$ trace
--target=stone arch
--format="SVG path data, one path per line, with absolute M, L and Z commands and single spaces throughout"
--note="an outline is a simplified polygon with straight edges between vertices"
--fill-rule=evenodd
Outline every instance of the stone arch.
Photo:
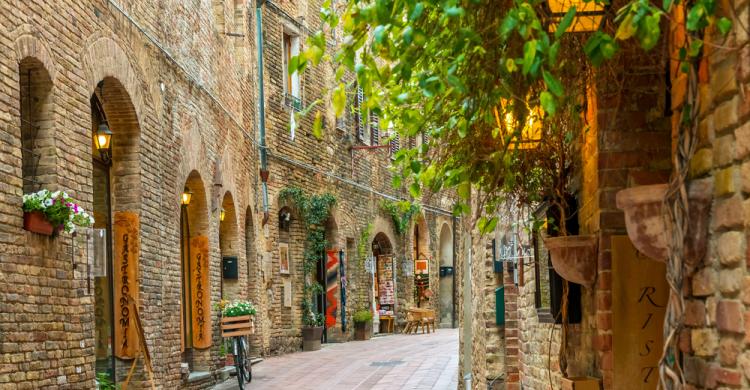
M 411 247 L 409 252 L 414 260 L 421 258 L 430 258 L 430 240 L 428 228 L 424 214 L 421 212 L 415 216 L 411 231 Z
M 453 266 L 453 246 L 454 246 L 452 230 L 448 223 L 443 223 L 440 228 L 439 239 L 440 266 Z
M 122 85 L 129 95 L 137 117 L 142 119 L 145 100 L 141 79 L 131 63 L 127 54 L 115 40 L 109 37 L 97 37 L 91 43 L 87 45 L 82 56 L 83 65 L 87 90 L 92 93 L 97 88 L 100 81 L 110 77 L 116 78 Z
M 238 230 L 238 219 L 234 200 L 231 191 L 226 191 L 223 196 L 219 213 L 219 242 L 220 252 L 222 259 L 222 265 L 224 265 L 224 259 L 228 257 L 235 260 L 227 259 L 229 261 L 233 261 L 238 274 L 236 279 L 227 278 L 222 273 L 222 299 L 237 299 L 242 294 L 240 281 L 244 279 L 241 275 L 245 272 L 239 263 L 241 258 L 240 247 L 240 242 Z
M 47 42 L 31 33 L 21 33 L 15 41 L 15 46 L 16 57 L 18 62 L 26 58 L 33 58 L 37 60 L 42 64 L 44 69 L 48 72 L 53 84 L 55 82 L 57 74 L 57 68 L 48 48 Z M 24 30 L 24 26 L 23 26 L 18 29 Z M 26 29 L 32 28 L 30 25 Z

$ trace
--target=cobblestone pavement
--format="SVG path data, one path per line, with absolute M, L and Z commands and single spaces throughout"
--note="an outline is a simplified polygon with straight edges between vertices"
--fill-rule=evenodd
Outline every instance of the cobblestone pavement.
M 453 390 L 457 389 L 458 367 L 458 333 L 456 329 L 439 329 L 437 333 L 412 335 L 397 335 L 377 337 L 367 341 L 354 341 L 338 344 L 326 344 L 320 351 L 296 353 L 270 358 L 253 366 L 253 380 L 245 389 L 298 389 L 313 390 L 412 389 L 428 389 Z M 238 390 L 236 379 L 233 377 L 213 390 Z

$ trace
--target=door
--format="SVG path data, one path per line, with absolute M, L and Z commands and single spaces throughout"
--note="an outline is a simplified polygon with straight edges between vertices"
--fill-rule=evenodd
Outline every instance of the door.
M 115 382 L 115 368 L 114 347 L 115 331 L 113 305 L 114 299 L 112 274 L 113 276 L 112 249 L 110 190 L 109 170 L 107 165 L 93 159 L 93 186 L 94 190 L 93 211 L 95 222 L 93 227 L 94 255 L 94 263 L 92 270 L 94 281 L 95 340 L 96 372 L 102 379 L 106 377 L 111 382 Z
M 454 279 L 453 256 L 453 238 L 448 224 L 444 224 L 441 230 L 440 237 L 440 261 L 439 284 L 439 299 L 440 327 L 453 327 L 454 319 Z

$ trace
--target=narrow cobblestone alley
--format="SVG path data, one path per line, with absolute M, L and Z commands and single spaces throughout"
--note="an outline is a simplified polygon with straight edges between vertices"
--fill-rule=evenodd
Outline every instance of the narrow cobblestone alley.
M 439 329 L 436 334 L 398 335 L 377 337 L 367 341 L 330 344 L 325 345 L 320 351 L 295 353 L 270 358 L 253 366 L 253 380 L 245 389 L 301 389 L 320 390 L 389 389 L 457 389 L 458 348 L 458 333 L 456 329 Z M 238 388 L 236 380 L 231 378 L 213 390 L 229 390 Z

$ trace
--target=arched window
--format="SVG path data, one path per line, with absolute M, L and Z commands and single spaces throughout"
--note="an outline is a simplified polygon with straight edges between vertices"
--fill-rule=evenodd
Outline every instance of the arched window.
M 23 192 L 27 193 L 39 190 L 45 184 L 52 182 L 55 170 L 52 113 L 52 81 L 49 74 L 40 61 L 34 58 L 24 58 L 19 65 L 20 126 L 21 132 Z

